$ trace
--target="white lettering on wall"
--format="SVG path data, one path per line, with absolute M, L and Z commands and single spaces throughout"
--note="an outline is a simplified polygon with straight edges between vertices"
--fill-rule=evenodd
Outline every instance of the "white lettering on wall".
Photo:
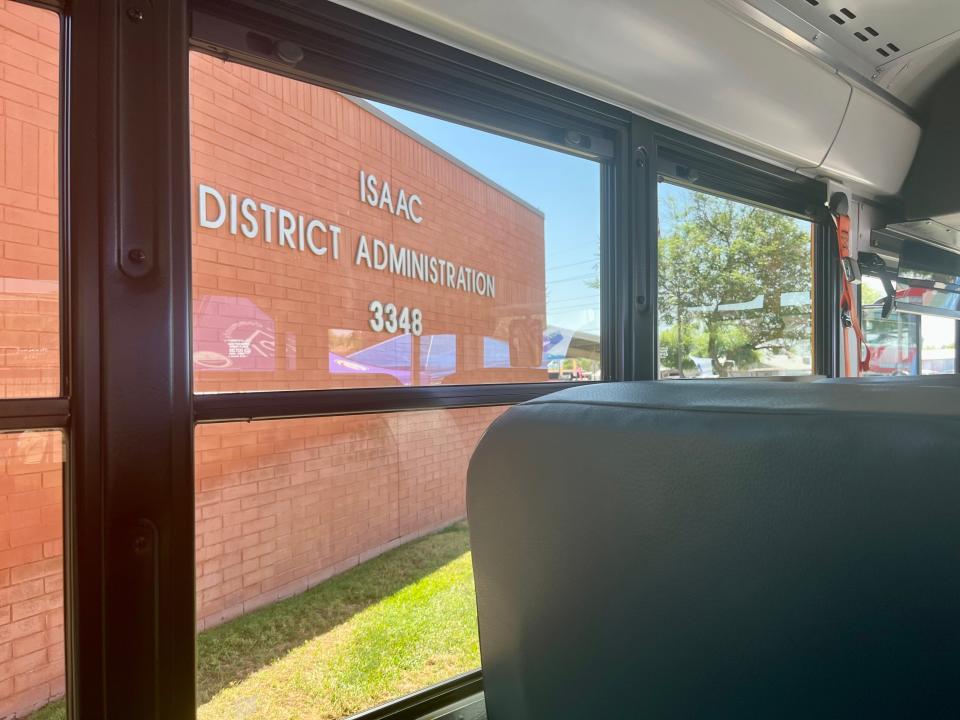
M 199 223 L 201 227 L 213 229 L 219 228 L 225 220 L 226 216 L 226 207 L 223 196 L 215 189 L 204 184 L 200 184 L 198 189 L 199 195 L 198 205 L 199 219 Z M 212 220 L 208 216 L 209 204 L 209 199 L 213 199 L 217 206 L 217 214 L 216 219 Z
M 375 270 L 388 272 L 435 285 L 485 297 L 496 298 L 495 278 L 490 274 L 440 258 L 375 238 L 369 241 L 365 234 L 360 234 L 354 257 L 354 264 Z
M 205 184 L 198 184 L 198 218 L 200 227 L 215 230 L 225 226 L 231 235 L 254 239 L 262 235 L 264 242 L 272 244 L 276 235 L 278 246 L 301 252 L 309 252 L 318 256 L 324 256 L 329 252 L 334 260 L 339 260 L 339 248 L 341 229 L 338 225 L 307 217 L 294 211 L 230 193 L 227 200 L 219 190 Z
M 422 206 L 422 202 L 418 194 L 408 194 L 402 187 L 397 191 L 395 203 L 389 182 L 385 180 L 381 184 L 374 174 L 359 170 L 359 179 L 360 200 L 375 208 L 388 210 L 392 214 L 399 217 L 404 217 L 418 225 L 422 222 L 422 218 L 413 206 Z
M 392 303 L 384 303 L 378 300 L 374 300 L 369 303 L 368 309 L 371 315 L 368 321 L 369 327 L 375 332 L 384 332 L 392 334 L 399 332 L 420 336 L 423 330 L 423 318 L 422 311 L 417 308 L 411 308 L 404 306 L 399 308 Z
M 241 203 L 241 212 L 245 222 L 241 224 L 241 231 L 246 238 L 253 239 L 259 234 L 259 225 L 255 213 L 257 206 L 255 201 L 249 198 L 244 198 Z
M 318 220 L 311 220 L 306 229 L 306 240 L 311 252 L 318 256 L 326 253 L 328 249 L 324 246 L 318 246 L 315 242 L 313 233 L 317 228 L 324 234 L 327 230 L 323 223 Z
M 252 240 L 261 237 L 264 242 L 284 249 L 339 261 L 342 228 L 335 224 L 262 201 L 232 193 L 225 195 L 215 188 L 201 183 L 198 187 L 198 221 L 201 228 L 216 230 L 223 228 L 230 234 Z M 482 297 L 496 298 L 495 276 L 455 262 L 361 233 L 358 237 L 353 259 L 355 265 Z M 413 209 L 422 203 L 417 195 L 409 195 L 401 188 L 395 194 L 388 182 L 379 182 L 376 177 L 361 172 L 361 200 L 374 208 L 383 209 L 419 224 L 423 220 Z

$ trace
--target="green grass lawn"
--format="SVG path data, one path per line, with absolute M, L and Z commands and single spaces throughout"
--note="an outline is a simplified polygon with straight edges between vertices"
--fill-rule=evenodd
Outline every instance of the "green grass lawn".
M 371 560 L 304 593 L 201 633 L 198 637 L 198 720 L 327 720 L 345 716 L 475 668 L 480 664 L 472 570 L 466 524 L 460 523 Z M 53 703 L 30 716 L 30 720 L 58 720 L 65 717 L 62 703 Z

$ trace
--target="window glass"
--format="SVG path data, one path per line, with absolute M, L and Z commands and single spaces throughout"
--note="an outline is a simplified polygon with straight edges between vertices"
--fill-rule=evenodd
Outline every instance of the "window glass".
M 388 106 L 368 103 L 327 89 L 194 53 L 190 61 L 193 200 L 194 386 L 200 392 L 600 379 L 599 327 L 600 166 L 596 163 Z
M 811 336 L 812 313 L 811 225 L 807 221 L 661 182 L 659 201 L 659 361 L 661 378 L 705 378 L 810 374 L 812 370 Z
M 957 322 L 953 319 L 931 315 L 919 315 L 894 311 L 886 318 L 882 318 L 882 302 L 885 294 L 880 279 L 865 276 L 860 290 L 865 338 L 871 349 L 871 375 L 919 375 L 954 374 L 956 370 L 956 354 Z
M 59 99 L 59 47 L 60 19 L 55 13 L 5 0 L 0 3 L 0 199 L 0 398 L 55 396 L 60 392 L 58 155 Z
M 63 695 L 65 681 L 63 616 L 62 480 L 63 439 L 60 431 L 0 432 L 0 718 L 24 717 L 32 711 L 54 701 L 46 717 L 62 717 L 62 702 L 55 701 Z
M 920 317 L 922 341 L 921 359 L 922 363 L 921 371 L 923 375 L 952 374 L 956 373 L 956 349 L 957 321 L 953 319 L 929 315 Z
M 200 425 L 196 432 L 196 522 L 198 642 L 198 717 L 207 720 L 241 717 L 341 718 L 479 667 L 476 610 L 465 515 L 466 466 L 480 436 L 504 408 L 476 408 L 304 419 Z
M 871 353 L 870 368 L 864 375 L 918 375 L 920 367 L 920 356 L 919 347 L 921 318 L 917 315 L 899 312 L 891 312 L 886 319 L 882 317 L 882 307 L 885 294 L 882 283 L 878 278 L 865 276 L 860 286 L 862 325 L 865 339 Z

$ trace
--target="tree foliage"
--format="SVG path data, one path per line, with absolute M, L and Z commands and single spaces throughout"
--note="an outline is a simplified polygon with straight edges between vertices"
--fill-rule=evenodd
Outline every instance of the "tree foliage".
M 809 335 L 808 306 L 782 307 L 784 293 L 810 293 L 810 237 L 801 224 L 787 216 L 701 193 L 685 193 L 681 202 L 671 197 L 667 207 L 669 233 L 659 239 L 659 314 L 664 365 L 678 368 L 678 358 L 709 357 L 716 375 L 725 375 L 731 362 L 740 369 L 758 363 L 762 351 L 773 354 L 788 353 Z M 685 370 L 691 361 L 681 360 Z

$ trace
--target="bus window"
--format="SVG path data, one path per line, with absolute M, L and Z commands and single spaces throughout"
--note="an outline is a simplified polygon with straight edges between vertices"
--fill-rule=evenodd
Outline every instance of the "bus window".
M 864 375 L 917 375 L 919 371 L 919 351 L 920 316 L 896 312 L 890 313 L 887 318 L 882 318 L 882 301 L 885 294 L 880 279 L 872 277 L 864 277 L 860 287 L 861 305 L 861 319 L 866 342 L 871 354 L 870 368 Z
M 370 103 L 324 88 L 198 54 L 191 55 L 191 145 L 193 180 L 194 381 L 199 392 L 290 390 L 600 379 L 600 164 L 379 103 Z
M 812 284 L 810 223 L 782 214 L 661 182 L 659 197 L 659 374 L 661 378 L 706 378 L 804 375 L 812 373 L 811 332 Z
M 921 356 L 921 374 L 926 375 L 954 374 L 956 370 L 956 354 L 957 320 L 929 315 L 920 317 L 922 345 Z
M 881 313 L 884 292 L 880 280 L 873 277 L 864 277 L 861 288 L 862 319 L 866 342 L 871 352 L 870 370 L 865 375 L 929 375 L 952 374 L 956 373 L 956 352 L 957 322 L 953 319 L 929 315 L 918 315 L 894 311 L 886 318 L 882 318 Z

